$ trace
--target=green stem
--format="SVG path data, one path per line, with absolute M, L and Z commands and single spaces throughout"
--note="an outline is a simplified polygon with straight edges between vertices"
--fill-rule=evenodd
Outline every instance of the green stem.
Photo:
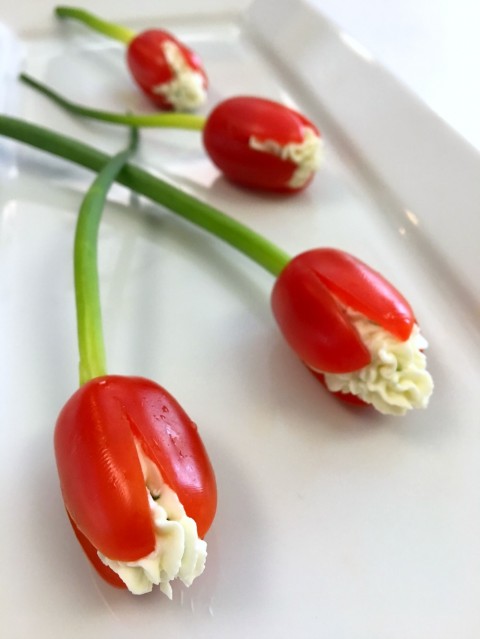
M 74 272 L 76 303 L 78 341 L 80 357 L 79 371 L 81 385 L 90 379 L 106 374 L 105 352 L 102 323 L 97 257 L 98 234 L 100 223 L 108 192 L 116 177 L 138 145 L 138 131 L 132 128 L 129 145 L 126 149 L 108 159 L 107 163 L 103 166 L 84 197 L 80 209 L 76 227 L 74 249 Z
M 276 277 L 290 260 L 290 256 L 268 240 L 224 213 L 156 177 L 144 170 L 128 163 L 117 176 L 117 181 L 134 191 L 169 209 L 174 213 L 218 237 L 258 263 Z M 9 137 L 73 162 L 94 171 L 98 172 L 108 160 L 109 156 L 96 149 L 76 140 L 22 120 L 0 114 L 0 134 Z
M 149 115 L 123 114 L 94 109 L 82 106 L 67 99 L 37 80 L 26 74 L 22 73 L 19 77 L 21 81 L 28 85 L 53 101 L 71 113 L 92 119 L 99 120 L 111 123 L 139 127 L 162 127 L 177 128 L 195 130 L 202 130 L 205 124 L 206 117 L 193 114 L 183 113 L 165 113 Z
M 69 18 L 77 20 L 83 23 L 92 29 L 111 38 L 119 41 L 127 45 L 136 35 L 134 31 L 127 28 L 104 20 L 87 11 L 77 7 L 57 6 L 54 13 L 60 18 Z

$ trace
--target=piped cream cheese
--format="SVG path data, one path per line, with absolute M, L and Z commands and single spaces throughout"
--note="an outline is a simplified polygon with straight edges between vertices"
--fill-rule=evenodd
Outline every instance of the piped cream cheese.
M 371 362 L 363 368 L 349 373 L 338 374 L 324 373 L 324 378 L 328 389 L 333 392 L 351 393 L 375 407 L 380 413 L 394 415 L 404 415 L 410 408 L 426 408 L 433 390 L 433 380 L 426 368 L 426 358 L 423 352 L 429 344 L 421 334 L 418 326 L 414 325 L 411 335 L 406 341 L 401 341 L 378 325 L 370 321 L 363 315 L 347 310 L 348 315 L 359 333 L 371 356 Z
M 291 161 L 298 166 L 295 170 L 287 185 L 289 187 L 293 189 L 299 189 L 306 183 L 314 172 L 318 170 L 320 164 L 322 143 L 320 138 L 314 130 L 309 127 L 305 127 L 303 131 L 303 138 L 302 142 L 296 143 L 292 142 L 285 145 L 280 144 L 274 140 L 260 140 L 254 136 L 250 136 L 249 143 L 250 148 L 263 152 L 272 154 L 286 161 Z
M 205 81 L 203 76 L 189 66 L 178 46 L 174 42 L 168 41 L 163 44 L 163 50 L 169 66 L 173 74 L 172 80 L 168 82 L 156 85 L 153 89 L 153 93 L 164 96 L 175 110 L 182 111 L 194 110 L 204 103 L 206 98 Z
M 178 577 L 187 587 L 191 585 L 195 578 L 203 572 L 207 554 L 207 543 L 198 537 L 196 522 L 186 515 L 185 511 L 175 492 L 164 482 L 157 467 L 143 452 L 138 442 L 137 449 L 142 467 L 156 539 L 155 549 L 147 556 L 133 562 L 124 562 L 113 560 L 98 552 L 100 559 L 115 572 L 116 572 L 133 594 L 144 594 L 151 591 L 154 585 L 159 585 L 160 589 L 167 597 L 172 598 L 171 581 Z

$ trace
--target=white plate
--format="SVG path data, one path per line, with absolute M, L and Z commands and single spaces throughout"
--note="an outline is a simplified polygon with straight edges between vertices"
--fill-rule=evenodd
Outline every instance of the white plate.
M 136 634 L 146 639 L 162 636 L 206 638 L 287 637 L 342 639 L 474 639 L 480 625 L 480 435 L 477 398 L 480 381 L 478 318 L 480 283 L 478 263 L 480 159 L 343 34 L 337 32 L 305 2 L 260 0 L 234 14 L 240 4 L 211 1 L 201 9 L 181 0 L 155 21 L 173 29 L 199 51 L 209 71 L 212 87 L 209 108 L 222 97 L 242 93 L 265 95 L 302 109 L 324 130 L 327 148 L 324 168 L 306 192 L 291 198 L 258 195 L 235 188 L 220 177 L 204 154 L 196 132 L 144 131 L 140 160 L 152 169 L 252 226 L 293 254 L 312 246 L 334 245 L 354 253 L 390 278 L 409 297 L 430 345 L 427 357 L 437 386 L 429 409 L 398 419 L 350 409 L 329 396 L 294 357 L 280 337 L 269 311 L 270 276 L 226 245 L 116 186 L 102 224 L 99 254 L 109 372 L 145 375 L 168 387 L 198 423 L 216 470 L 219 488 L 219 513 L 208 537 L 209 553 L 205 574 L 189 589 L 175 585 L 173 603 L 157 592 L 140 598 L 109 588 L 94 575 L 70 531 L 60 498 L 52 451 L 52 429 L 59 409 L 77 386 L 77 359 L 71 251 L 78 200 L 92 177 L 87 171 L 2 139 L 0 271 L 2 391 L 2 525 L 0 533 L 3 587 L 0 618 L 9 638 L 123 639 Z M 25 49 L 21 67 L 73 98 L 106 109 L 149 108 L 135 92 L 123 68 L 121 47 L 76 25 L 61 26 L 50 18 L 51 2 L 31 4 L 21 1 L 3 11 L 3 20 L 18 32 Z M 110 151 L 123 145 L 125 137 L 120 129 L 72 118 L 30 90 L 13 84 L 15 49 L 9 48 L 10 61 L 2 68 L 3 109 L 56 128 Z M 103 3 L 102 14 L 142 28 L 152 13 L 151 2 Z

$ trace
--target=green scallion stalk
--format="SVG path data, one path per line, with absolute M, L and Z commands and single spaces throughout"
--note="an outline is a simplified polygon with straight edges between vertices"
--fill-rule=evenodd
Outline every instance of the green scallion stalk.
M 290 260 L 290 256 L 278 247 L 248 227 L 208 204 L 154 176 L 144 169 L 128 163 L 120 172 L 115 180 L 139 194 L 145 196 L 176 214 L 216 236 L 246 255 L 275 276 L 279 274 Z M 96 172 L 100 170 L 111 157 L 104 153 L 75 139 L 65 136 L 43 127 L 10 116 L 0 115 L 0 135 L 11 138 L 75 163 Z
M 125 27 L 106 21 L 83 9 L 75 7 L 63 6 L 57 6 L 54 11 L 58 18 L 63 18 L 73 19 L 81 22 L 93 30 L 125 44 L 127 44 L 136 36 L 135 32 Z
M 83 106 L 69 100 L 39 81 L 24 73 L 18 77 L 21 81 L 45 96 L 69 112 L 76 115 L 115 124 L 139 127 L 153 127 L 158 128 L 162 127 L 186 129 L 193 130 L 202 130 L 205 124 L 206 118 L 203 116 L 185 113 L 163 113 L 142 115 L 140 114 L 129 114 L 114 113 L 102 110 L 95 109 Z
M 138 145 L 138 131 L 132 128 L 129 145 L 126 149 L 111 157 L 101 169 L 85 195 L 80 208 L 75 232 L 74 253 L 74 273 L 77 319 L 77 327 L 80 358 L 79 371 L 81 385 L 93 378 L 106 374 L 106 367 L 99 285 L 97 257 L 98 234 L 100 222 L 109 189 L 123 167 Z

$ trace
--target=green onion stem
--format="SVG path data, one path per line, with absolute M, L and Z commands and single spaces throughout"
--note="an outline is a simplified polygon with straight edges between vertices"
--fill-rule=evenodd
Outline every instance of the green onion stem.
M 98 233 L 101 219 L 108 191 L 122 168 L 138 146 L 138 131 L 132 127 L 129 145 L 126 149 L 111 157 L 101 169 L 85 195 L 80 208 L 76 227 L 74 247 L 74 271 L 78 340 L 80 357 L 79 372 L 81 385 L 93 378 L 106 374 L 106 367 L 99 285 L 97 257 Z
M 212 206 L 154 176 L 145 170 L 129 163 L 121 170 L 116 179 L 120 183 L 134 191 L 169 209 L 176 214 L 216 236 L 246 255 L 275 276 L 279 274 L 290 260 L 290 256 L 265 238 Z M 0 115 L 0 134 L 32 146 L 97 172 L 102 168 L 109 159 L 108 155 L 79 141 L 60 134 L 43 127 L 10 116 Z
M 144 115 L 113 113 L 107 111 L 90 108 L 80 105 L 69 100 L 37 80 L 22 72 L 19 77 L 21 81 L 50 99 L 71 113 L 92 119 L 99 120 L 111 123 L 139 127 L 162 127 L 177 128 L 195 130 L 202 130 L 205 124 L 206 117 L 187 113 L 161 113 Z
M 57 6 L 54 13 L 60 18 L 67 18 L 74 19 L 83 23 L 87 26 L 96 31 L 111 38 L 119 41 L 127 45 L 135 36 L 135 32 L 125 27 L 106 21 L 83 9 L 75 7 L 63 6 Z

